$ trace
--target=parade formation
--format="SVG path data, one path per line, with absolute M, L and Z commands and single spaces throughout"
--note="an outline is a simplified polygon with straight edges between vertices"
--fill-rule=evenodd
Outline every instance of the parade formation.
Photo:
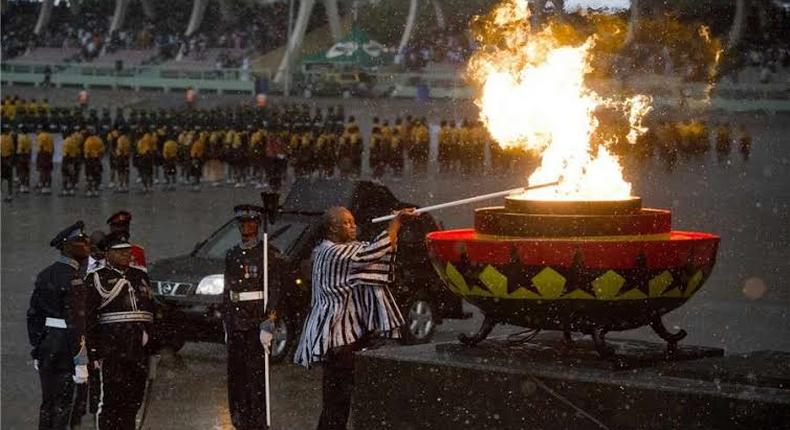
M 342 106 L 312 109 L 306 105 L 286 105 L 263 109 L 250 107 L 176 110 L 172 109 L 116 111 L 77 108 L 51 107 L 47 101 L 23 100 L 6 96 L 2 105 L 2 174 L 8 188 L 4 198 L 34 192 L 47 196 L 60 181 L 60 196 L 74 196 L 82 186 L 85 196 L 96 197 L 103 190 L 126 193 L 134 187 L 130 182 L 132 168 L 136 172 L 140 192 L 149 193 L 159 186 L 166 191 L 182 186 L 198 192 L 206 181 L 216 185 L 280 189 L 290 171 L 294 177 L 359 177 L 362 173 L 364 147 L 368 146 L 368 162 L 373 180 L 381 180 L 385 174 L 402 177 L 407 160 L 413 173 L 426 174 L 430 161 L 431 124 L 423 117 L 406 116 L 392 121 L 373 117 L 370 134 L 364 136 L 354 116 L 345 116 Z M 670 171 L 676 167 L 681 157 L 693 159 L 714 148 L 719 162 L 728 162 L 735 146 L 744 160 L 748 160 L 752 147 L 752 137 L 746 128 L 721 121 L 710 125 L 701 120 L 661 121 L 639 138 L 638 145 L 626 143 L 623 130 L 606 132 L 623 134 L 613 149 L 618 155 L 644 160 L 658 156 Z M 463 120 L 459 122 L 442 120 L 438 123 L 436 163 L 439 173 L 471 176 L 486 171 L 502 174 L 512 174 L 519 161 L 534 161 L 538 155 L 523 148 L 497 146 L 481 121 Z M 61 148 L 56 152 L 55 136 L 62 136 Z M 37 172 L 37 182 L 31 186 L 32 169 Z M 59 160 L 61 172 L 53 172 Z

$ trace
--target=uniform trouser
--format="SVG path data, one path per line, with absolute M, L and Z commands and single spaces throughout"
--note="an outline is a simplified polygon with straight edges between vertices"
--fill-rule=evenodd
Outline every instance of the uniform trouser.
M 42 400 L 39 413 L 39 430 L 54 429 L 61 430 L 69 428 L 71 421 L 71 417 L 75 399 L 75 384 L 73 380 L 73 371 L 69 370 L 56 369 L 43 363 L 39 369 L 39 373 L 41 384 Z
M 227 342 L 228 354 L 228 397 L 231 420 L 237 430 L 244 430 L 253 429 L 258 430 L 266 428 L 266 403 L 264 351 L 259 339 L 259 333 L 257 329 L 249 330 L 229 330 Z
M 96 415 L 97 430 L 134 430 L 136 414 L 142 403 L 145 390 L 147 375 L 147 361 L 145 357 L 138 360 L 132 360 L 113 358 L 104 358 L 99 375 L 99 402 Z

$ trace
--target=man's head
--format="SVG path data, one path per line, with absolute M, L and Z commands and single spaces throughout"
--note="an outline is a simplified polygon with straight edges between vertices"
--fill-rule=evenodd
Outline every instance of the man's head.
M 344 243 L 356 240 L 357 234 L 357 228 L 353 214 L 347 208 L 337 206 L 329 208 L 325 213 L 324 220 L 327 233 L 327 239 L 336 243 Z
M 106 237 L 105 233 L 100 230 L 97 230 L 90 234 L 90 254 L 94 259 L 99 260 L 103 259 L 105 257 L 105 253 L 101 246 L 100 246 Z
M 105 238 L 103 242 L 102 247 L 105 252 L 107 262 L 112 266 L 120 269 L 124 269 L 128 268 L 132 260 L 131 247 L 126 236 L 122 233 L 110 233 Z
M 130 235 L 130 224 L 132 217 L 130 213 L 123 210 L 119 211 L 112 215 L 107 219 L 107 223 L 110 229 L 110 233 L 122 233 L 126 234 L 127 239 Z
M 90 254 L 90 243 L 88 238 L 83 232 L 84 224 L 82 221 L 77 221 L 76 223 L 60 232 L 50 243 L 50 245 L 60 250 L 63 255 L 78 260 L 85 260 Z
M 234 207 L 235 220 L 236 219 L 240 234 L 243 240 L 248 240 L 257 238 L 261 222 L 261 214 L 263 211 L 263 207 L 252 205 L 238 205 Z

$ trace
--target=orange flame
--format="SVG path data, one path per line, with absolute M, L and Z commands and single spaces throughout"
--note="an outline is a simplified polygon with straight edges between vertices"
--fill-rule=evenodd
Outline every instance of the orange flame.
M 480 88 L 476 103 L 480 109 L 480 116 L 494 139 L 503 147 L 519 147 L 541 152 L 541 164 L 529 178 L 530 185 L 561 180 L 557 187 L 529 191 L 524 198 L 574 200 L 615 200 L 629 198 L 632 186 L 624 180 L 619 160 L 603 146 L 593 147 L 591 138 L 598 125 L 594 112 L 599 106 L 613 107 L 627 117 L 631 126 L 627 138 L 632 144 L 646 129 L 640 121 L 651 108 L 651 98 L 639 95 L 629 98 L 605 98 L 585 86 L 584 77 L 590 70 L 590 50 L 595 42 L 594 35 L 576 46 L 562 45 L 553 33 L 554 27 L 550 25 L 537 32 L 532 32 L 529 23 L 530 14 L 527 0 L 505 0 L 489 14 L 489 23 L 478 38 L 482 45 L 469 62 L 468 74 Z

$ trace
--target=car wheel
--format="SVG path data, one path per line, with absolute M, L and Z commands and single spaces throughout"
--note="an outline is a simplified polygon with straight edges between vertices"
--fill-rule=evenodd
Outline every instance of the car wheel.
M 275 324 L 275 331 L 273 335 L 270 360 L 275 363 L 284 361 L 289 354 L 293 341 L 292 330 L 290 330 L 288 323 L 284 318 L 279 318 Z
M 433 304 L 427 299 L 418 297 L 411 301 L 407 309 L 406 320 L 401 332 L 404 342 L 410 344 L 426 343 L 430 341 L 434 333 L 436 325 L 436 313 Z

